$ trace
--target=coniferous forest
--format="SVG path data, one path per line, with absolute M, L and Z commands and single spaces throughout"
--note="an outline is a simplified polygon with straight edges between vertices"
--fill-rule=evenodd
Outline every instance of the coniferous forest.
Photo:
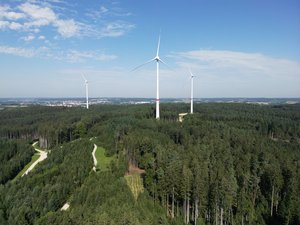
M 43 224 L 96 225 L 139 225 L 178 224 L 237 225 L 267 224 L 278 225 L 300 225 L 300 105 L 274 105 L 264 106 L 248 104 L 210 103 L 194 105 L 194 114 L 185 116 L 183 122 L 178 122 L 178 114 L 189 111 L 189 105 L 181 103 L 173 104 L 161 104 L 161 119 L 156 121 L 154 105 L 94 105 L 89 109 L 75 108 L 32 106 L 21 108 L 6 108 L 0 111 L 0 224 L 7 225 Z M 37 165 L 30 173 L 22 177 L 18 175 L 36 153 L 32 144 L 37 141 L 40 149 L 47 149 L 48 157 Z M 106 169 L 101 166 L 94 172 L 92 153 L 95 144 L 105 149 L 105 157 L 112 159 Z M 131 187 L 126 177 L 134 167 L 139 173 L 142 188 Z M 67 210 L 60 210 L 67 201 L 70 206 Z M 133 195 L 135 188 L 140 191 Z

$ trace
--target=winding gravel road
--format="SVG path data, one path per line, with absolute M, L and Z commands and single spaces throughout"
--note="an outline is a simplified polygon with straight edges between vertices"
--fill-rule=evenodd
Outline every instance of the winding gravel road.
M 23 177 L 23 176 L 28 174 L 38 163 L 46 159 L 47 157 L 47 152 L 45 151 L 43 151 L 34 147 L 38 142 L 36 142 L 31 145 L 35 148 L 35 152 L 36 150 L 40 156 L 27 170 L 23 173 L 21 177 Z
M 94 143 L 94 148 L 92 152 L 93 159 L 94 163 L 93 169 L 96 173 L 96 167 L 98 162 L 97 161 L 95 154 L 97 149 L 97 145 L 95 144 Z

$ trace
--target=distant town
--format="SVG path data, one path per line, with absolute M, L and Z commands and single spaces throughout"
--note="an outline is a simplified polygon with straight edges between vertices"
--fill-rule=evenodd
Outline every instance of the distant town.
M 53 107 L 85 107 L 85 98 L 0 98 L 0 109 L 11 107 L 25 107 L 31 105 L 39 105 Z M 194 99 L 195 103 L 243 103 L 264 105 L 285 104 L 296 104 L 300 103 L 300 98 L 198 98 Z M 134 104 L 154 104 L 156 100 L 149 98 L 90 98 L 90 105 L 105 104 L 115 104 L 119 105 Z M 163 103 L 188 103 L 190 99 L 186 98 L 164 98 L 160 100 Z

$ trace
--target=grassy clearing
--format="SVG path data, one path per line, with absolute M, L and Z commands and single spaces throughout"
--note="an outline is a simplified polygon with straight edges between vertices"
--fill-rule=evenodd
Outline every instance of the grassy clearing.
M 144 190 L 143 184 L 141 176 L 141 174 L 137 173 L 136 174 L 128 175 L 125 176 L 125 177 L 127 184 L 131 190 L 132 193 L 136 201 L 140 193 L 142 193 Z
M 29 167 L 40 157 L 39 153 L 35 153 L 32 157 L 30 162 L 22 169 L 14 179 L 14 180 L 22 176 Z
M 96 169 L 99 170 L 104 171 L 109 169 L 109 166 L 111 162 L 114 158 L 113 156 L 111 157 L 107 157 L 105 154 L 105 149 L 103 147 L 99 147 L 98 145 L 95 155 L 95 156 L 97 160 L 97 165 Z

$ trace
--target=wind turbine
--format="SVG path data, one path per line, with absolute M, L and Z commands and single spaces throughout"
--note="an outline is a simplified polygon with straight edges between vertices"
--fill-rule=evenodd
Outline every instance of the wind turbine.
M 161 60 L 159 56 L 160 42 L 160 34 L 159 36 L 157 49 L 156 56 L 154 58 L 136 67 L 131 71 L 133 71 L 153 61 L 156 61 L 156 79 L 157 77 L 156 85 L 157 83 L 156 92 L 156 119 L 158 119 L 160 118 L 159 101 L 160 103 L 159 94 L 159 64 L 160 62 L 166 65 L 167 67 L 167 64 Z
M 82 73 L 82 76 L 85 82 L 86 96 L 86 108 L 89 109 L 89 105 L 88 92 L 88 82 L 84 75 Z
M 191 103 L 190 109 L 190 113 L 193 114 L 193 78 L 196 77 L 196 76 L 192 74 L 191 70 L 189 69 L 191 81 L 191 101 L 190 105 Z

